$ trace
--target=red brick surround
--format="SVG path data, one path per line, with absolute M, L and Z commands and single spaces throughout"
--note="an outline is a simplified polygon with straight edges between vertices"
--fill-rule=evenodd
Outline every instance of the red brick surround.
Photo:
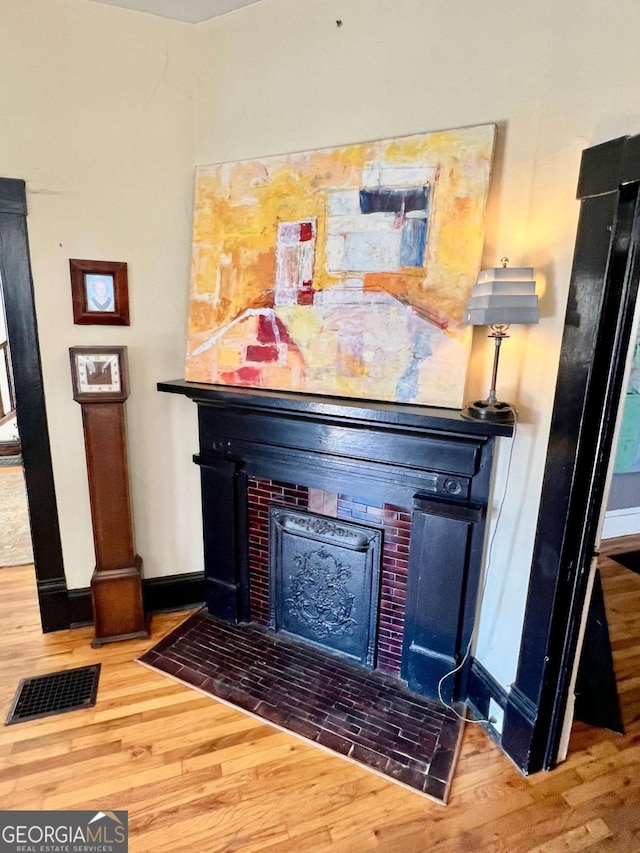
M 269 561 L 268 556 L 269 534 L 269 505 L 303 509 L 308 509 L 308 488 L 250 477 L 248 481 L 247 497 L 248 503 L 249 554 L 250 603 L 252 621 L 267 626 L 269 605 Z

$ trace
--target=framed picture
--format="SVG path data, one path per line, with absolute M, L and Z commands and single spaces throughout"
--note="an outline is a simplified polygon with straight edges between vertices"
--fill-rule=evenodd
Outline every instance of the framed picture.
M 95 325 L 129 325 L 129 309 L 127 267 L 126 262 L 116 262 L 70 259 L 70 270 L 74 319 L 74 324 Z
M 69 348 L 73 389 L 73 397 L 78 402 L 121 402 L 128 397 L 127 347 L 121 346 L 77 346 Z

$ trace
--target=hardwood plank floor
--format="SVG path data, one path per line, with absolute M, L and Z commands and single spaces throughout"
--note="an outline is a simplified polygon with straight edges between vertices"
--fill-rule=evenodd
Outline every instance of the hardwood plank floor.
M 441 807 L 364 770 L 209 699 L 134 662 L 136 657 L 189 614 L 177 613 L 154 616 L 151 639 L 90 648 L 91 628 L 41 635 L 32 567 L 0 570 L 0 712 L 5 718 L 20 678 L 101 661 L 102 670 L 96 707 L 3 728 L 0 732 L 0 807 L 6 809 L 128 809 L 131 853 L 172 853 L 185 850 L 284 853 L 366 853 L 446 853 L 640 853 L 640 619 L 640 577 L 607 558 L 618 548 L 640 547 L 640 537 L 604 543 L 601 568 L 626 732 L 624 737 L 575 723 L 568 760 L 553 771 L 524 779 L 479 727 L 467 725 L 449 806 Z

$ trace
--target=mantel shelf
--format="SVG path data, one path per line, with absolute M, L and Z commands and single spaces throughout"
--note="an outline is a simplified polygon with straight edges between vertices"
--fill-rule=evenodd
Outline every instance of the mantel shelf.
M 510 425 L 464 420 L 458 410 L 378 401 L 305 394 L 300 393 L 225 386 L 191 382 L 180 379 L 157 383 L 158 391 L 183 395 L 200 404 L 231 406 L 288 415 L 301 418 L 336 418 L 361 422 L 369 422 L 377 428 L 414 428 L 440 431 L 478 437 L 511 436 L 514 428 Z

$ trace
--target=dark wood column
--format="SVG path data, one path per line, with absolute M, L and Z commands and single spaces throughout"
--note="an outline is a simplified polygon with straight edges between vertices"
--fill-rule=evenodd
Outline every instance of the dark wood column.
M 71 621 L 62 551 L 38 338 L 26 219 L 27 205 L 24 180 L 0 178 L 0 268 L 16 397 L 17 420 L 21 443 L 30 519 L 35 569 L 42 627 L 44 632 L 67 629 Z
M 246 477 L 236 462 L 212 458 L 207 459 L 202 455 L 193 458 L 200 467 L 201 477 L 205 571 L 205 596 L 208 609 L 211 614 L 233 623 L 248 620 L 248 574 L 246 532 Z
M 438 685 L 443 676 L 457 667 L 469 641 L 470 632 L 464 633 L 463 610 L 464 594 L 469 574 L 476 575 L 475 567 L 470 561 L 474 527 L 485 518 L 485 507 L 467 506 L 433 500 L 417 495 L 412 520 L 402 674 L 409 686 L 417 692 L 434 697 L 438 695 Z M 457 695 L 456 687 L 462 678 L 460 673 L 448 679 L 442 685 L 442 698 L 449 702 Z
M 638 292 L 640 270 L 640 136 L 624 137 L 584 150 L 577 190 L 581 205 L 560 360 L 517 675 L 509 694 L 502 736 L 503 749 L 526 774 L 549 768 L 556 763 L 592 562 Z

